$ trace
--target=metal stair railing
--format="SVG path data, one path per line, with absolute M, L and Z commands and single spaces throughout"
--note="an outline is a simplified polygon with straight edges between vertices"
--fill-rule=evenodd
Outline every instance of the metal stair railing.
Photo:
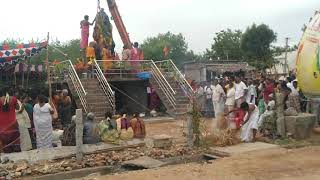
M 86 114 L 87 112 L 88 114 L 88 110 L 86 98 L 87 93 L 84 88 L 77 73 L 76 72 L 72 63 L 70 60 L 65 60 L 67 61 L 63 61 L 56 65 L 55 66 L 55 71 L 59 73 L 60 77 L 61 78 L 65 80 L 67 78 L 69 78 L 70 79 L 73 86 L 79 99 L 82 106 Z
M 149 63 L 150 71 L 152 74 L 154 78 L 154 79 L 159 86 L 159 87 L 163 92 L 164 94 L 167 98 L 170 104 L 172 105 L 174 111 L 175 109 L 176 111 L 176 101 L 175 96 L 176 92 L 175 92 L 170 84 L 164 76 L 158 67 L 152 59 Z
M 157 66 L 153 61 L 154 60 L 136 60 L 132 61 L 132 60 L 127 61 L 119 60 L 96 60 L 95 65 L 98 72 L 99 70 L 99 74 L 103 75 L 103 73 L 99 65 L 99 63 L 112 62 L 113 66 L 116 66 L 115 69 L 108 69 L 111 70 L 118 70 L 119 72 L 114 74 L 119 74 L 121 78 L 123 74 L 124 75 L 128 75 L 128 72 L 124 72 L 124 70 L 134 70 L 131 75 L 137 74 L 140 72 L 147 72 L 151 73 L 154 80 L 157 84 L 162 92 L 163 92 L 171 106 L 172 106 L 175 111 L 176 107 L 176 103 L 175 96 L 176 92 L 173 89 L 170 84 L 165 78 L 160 70 Z M 133 63 L 137 65 L 129 65 Z M 111 75 L 115 75 L 112 73 L 108 74 Z M 106 79 L 104 75 L 103 77 L 105 79 Z
M 182 74 L 180 71 L 173 62 L 172 60 L 165 60 L 161 61 L 158 61 L 154 63 L 162 70 L 166 73 L 168 73 L 172 75 L 174 79 L 178 82 L 180 86 L 186 94 L 190 100 L 193 98 L 195 92 L 186 79 Z
M 112 108 L 112 110 L 115 110 L 115 97 L 114 93 L 109 84 L 105 76 L 96 60 L 95 59 L 93 64 L 95 68 L 94 69 L 95 74 L 99 82 L 99 84 L 104 92 L 110 105 Z

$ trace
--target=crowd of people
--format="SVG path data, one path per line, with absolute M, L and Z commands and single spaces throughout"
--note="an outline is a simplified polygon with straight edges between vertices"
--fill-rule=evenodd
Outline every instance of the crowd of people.
M 137 112 L 133 114 L 130 121 L 126 113 L 120 113 L 120 115 L 115 115 L 113 116 L 111 112 L 106 112 L 105 117 L 102 121 L 98 122 L 95 119 L 95 115 L 92 113 L 88 113 L 86 117 L 84 122 L 83 137 L 83 144 L 95 144 L 100 142 L 109 143 L 119 144 L 120 140 L 124 141 L 129 140 L 135 138 L 144 138 L 146 135 L 146 131 L 145 124 L 143 120 Z M 73 115 L 72 122 L 64 131 L 62 138 L 62 145 L 67 146 L 71 146 L 76 144 L 75 135 L 76 118 Z
M 112 33 L 112 25 L 110 22 L 109 16 L 106 13 L 103 8 L 97 13 L 97 14 L 93 22 L 89 22 L 89 16 L 85 15 L 83 20 L 80 23 L 81 32 L 81 36 L 80 47 L 84 53 L 82 58 L 84 62 L 79 63 L 79 69 L 88 69 L 91 64 L 92 64 L 94 60 L 105 60 L 100 63 L 104 70 L 108 70 L 112 68 L 113 64 L 112 60 L 120 60 L 119 55 L 115 51 L 115 44 L 113 40 Z M 144 59 L 144 55 L 143 51 L 139 47 L 138 42 L 133 42 L 132 46 L 127 44 L 123 46 L 122 56 L 122 60 L 126 61 L 130 61 L 130 65 L 134 66 L 138 66 L 140 64 L 139 61 Z M 89 43 L 90 30 L 90 26 L 95 25 L 93 35 L 94 41 Z
M 231 76 L 227 76 L 215 79 L 211 82 L 203 82 L 197 87 L 196 94 L 198 107 L 204 117 L 215 117 L 215 123 L 222 119 L 225 119 L 227 127 L 233 129 L 241 129 L 241 140 L 245 142 L 254 141 L 257 133 L 260 129 L 265 119 L 273 115 L 274 115 L 276 106 L 275 97 L 275 93 L 281 93 L 284 97 L 283 102 L 277 104 L 283 104 L 284 113 L 287 115 L 297 115 L 301 112 L 306 110 L 306 103 L 304 96 L 298 87 L 298 82 L 293 74 L 286 78 L 282 76 L 278 79 L 262 76 L 258 79 L 244 78 L 244 76 L 236 75 L 235 77 Z
M 51 148 L 59 145 L 56 136 L 61 136 L 56 132 L 61 132 L 62 145 L 76 145 L 75 136 L 76 127 L 75 122 L 76 119 L 72 110 L 72 102 L 67 89 L 59 91 L 53 93 L 52 100 L 42 94 L 35 97 L 30 97 L 27 93 L 15 92 L 7 88 L 1 88 L 0 93 L 0 151 L 6 153 L 24 151 L 35 149 Z M 113 116 L 110 112 L 106 112 L 104 121 L 96 122 L 94 113 L 88 113 L 84 119 L 83 142 L 86 144 L 92 144 L 100 142 L 113 143 L 117 143 L 121 140 L 127 140 L 133 138 L 144 138 L 146 134 L 144 122 L 140 117 L 138 112 L 133 114 L 130 121 L 125 113 L 122 113 L 121 116 Z

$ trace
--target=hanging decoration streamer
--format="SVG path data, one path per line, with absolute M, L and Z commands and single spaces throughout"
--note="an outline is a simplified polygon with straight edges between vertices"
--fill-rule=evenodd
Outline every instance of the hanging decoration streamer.
M 7 44 L 3 44 L 3 46 L 0 46 L 0 66 L 4 66 L 7 64 L 13 64 L 20 61 L 25 60 L 27 56 L 28 57 L 38 54 L 41 50 L 42 49 L 47 47 L 47 42 L 44 42 L 35 44 L 34 43 L 28 44 L 23 44 L 15 46 L 18 48 L 14 49 L 9 49 Z

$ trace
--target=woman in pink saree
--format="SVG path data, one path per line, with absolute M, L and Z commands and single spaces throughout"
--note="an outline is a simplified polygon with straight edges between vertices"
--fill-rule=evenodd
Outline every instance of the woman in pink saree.
M 136 42 L 135 42 L 132 49 L 131 50 L 131 59 L 130 57 L 131 62 L 130 62 L 132 66 L 139 66 L 140 64 L 139 59 L 140 61 L 140 53 L 139 44 Z
M 89 21 L 89 16 L 87 15 L 85 15 L 83 20 L 80 22 L 81 30 L 81 37 L 80 48 L 82 49 L 86 49 L 88 46 L 89 31 L 90 25 L 93 25 L 95 21 L 95 19 L 91 24 Z

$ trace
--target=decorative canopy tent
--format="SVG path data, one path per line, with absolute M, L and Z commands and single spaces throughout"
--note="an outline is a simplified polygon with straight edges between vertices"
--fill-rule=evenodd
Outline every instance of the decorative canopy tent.
M 33 76 L 37 71 L 37 80 L 42 79 L 42 73 L 45 69 L 43 64 L 35 65 L 30 62 L 30 57 L 31 57 L 39 53 L 42 49 L 46 49 L 48 44 L 46 40 L 45 42 L 37 43 L 22 44 L 10 45 L 5 42 L 0 46 L 0 79 L 1 83 L 4 83 L 8 85 L 13 82 L 13 84 L 15 87 L 20 79 L 23 88 L 26 82 L 26 86 L 28 88 L 29 81 L 29 77 L 33 78 Z M 25 73 L 26 75 L 26 80 L 25 82 Z M 10 75 L 14 74 L 14 76 Z
M 1 46 L 0 47 L 0 67 L 4 67 L 6 64 L 10 65 L 18 63 L 20 61 L 24 60 L 28 57 L 30 57 L 39 53 L 42 49 L 47 47 L 48 43 L 46 41 L 44 42 L 38 43 L 22 44 L 18 44 L 14 46 L 16 47 L 10 47 L 9 44 L 5 43 Z

